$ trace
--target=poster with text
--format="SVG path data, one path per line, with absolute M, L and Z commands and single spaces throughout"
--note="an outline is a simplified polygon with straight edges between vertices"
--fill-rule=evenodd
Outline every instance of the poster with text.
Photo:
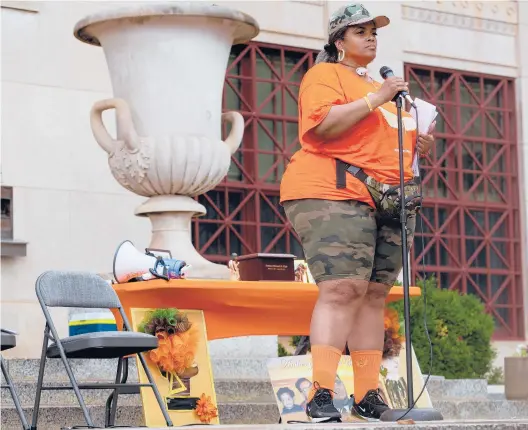
M 311 355 L 301 355 L 297 356 L 289 356 L 269 359 L 267 364 L 274 395 L 283 423 L 287 423 L 291 421 L 300 421 L 309 422 L 310 420 L 305 411 L 308 395 L 312 386 L 312 364 Z M 338 368 L 335 384 L 334 405 L 342 414 L 342 421 L 359 421 L 359 418 L 352 416 L 351 411 L 352 406 L 350 396 L 353 392 L 354 378 L 351 360 L 349 356 L 342 356 Z M 383 390 L 381 378 L 379 387 Z
M 159 343 L 158 348 L 144 353 L 146 362 L 167 409 L 174 426 L 193 424 L 219 424 L 217 405 L 207 340 L 206 327 L 203 312 L 199 310 L 187 310 L 171 308 L 159 309 L 132 309 L 132 326 L 134 331 L 143 332 L 157 336 Z M 166 423 L 153 391 L 150 387 L 143 387 L 141 391 L 146 427 L 165 427 Z M 140 383 L 148 383 L 148 379 L 138 359 L 137 361 Z
M 381 368 L 382 380 L 384 384 L 387 396 L 388 404 L 395 409 L 402 409 L 408 407 L 407 400 L 407 380 L 406 357 L 406 349 L 403 343 L 399 356 L 382 360 Z M 423 375 L 415 354 L 414 349 L 412 349 L 413 392 L 415 400 L 421 392 L 426 379 Z M 432 408 L 432 402 L 426 387 L 416 404 L 417 408 Z
M 308 395 L 312 386 L 312 364 L 311 355 L 288 356 L 269 359 L 267 365 L 275 399 L 283 422 L 300 421 L 309 422 L 310 420 L 305 411 Z M 399 356 L 392 359 L 383 360 L 380 370 L 378 387 L 381 395 L 391 408 L 403 408 L 407 407 L 406 384 L 405 349 L 403 348 Z M 334 391 L 334 405 L 341 413 L 343 422 L 353 422 L 364 421 L 352 413 L 352 402 L 350 397 L 353 393 L 354 383 L 354 375 L 351 357 L 343 354 L 338 367 Z M 416 398 L 423 386 L 423 378 L 413 350 L 413 365 L 414 393 Z M 417 403 L 417 407 L 427 408 L 432 406 L 427 390 L 425 390 Z

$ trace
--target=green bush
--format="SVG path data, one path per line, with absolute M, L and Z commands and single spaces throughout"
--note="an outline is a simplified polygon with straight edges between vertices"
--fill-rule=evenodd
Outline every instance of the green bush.
M 288 355 L 290 355 L 286 349 L 285 349 L 281 343 L 278 343 L 278 357 L 290 356 Z
M 492 367 L 486 376 L 487 381 L 489 385 L 504 385 L 504 376 L 503 369 L 500 367 Z
M 435 278 L 426 279 L 427 323 L 433 347 L 433 358 L 432 375 L 443 375 L 446 379 L 483 378 L 492 370 L 492 363 L 495 353 L 491 345 L 491 339 L 494 329 L 494 323 L 492 317 L 485 313 L 485 308 L 480 299 L 472 295 L 464 295 L 454 291 L 437 288 Z M 430 348 L 424 328 L 424 309 L 423 296 L 411 297 L 411 306 L 410 310 L 412 342 L 422 373 L 427 374 L 430 366 Z M 396 310 L 404 321 L 403 300 L 388 305 Z M 423 282 L 418 282 L 419 287 L 423 287 Z

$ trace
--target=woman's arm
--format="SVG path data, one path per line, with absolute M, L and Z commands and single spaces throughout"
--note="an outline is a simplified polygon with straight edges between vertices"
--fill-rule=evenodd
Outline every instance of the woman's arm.
M 363 119 L 371 112 L 370 107 L 364 98 L 345 104 L 332 106 L 324 120 L 318 126 L 313 129 L 313 133 L 320 138 L 330 140 L 338 137 L 343 133 Z M 372 102 L 375 98 L 374 95 L 368 96 L 373 111 L 380 105 Z
M 418 134 L 417 151 L 419 152 L 420 156 L 424 156 L 430 153 L 435 140 L 433 133 L 436 125 L 436 120 L 430 126 L 426 134 Z
M 347 104 L 332 106 L 324 120 L 318 126 L 313 129 L 313 133 L 321 139 L 333 139 L 338 137 L 367 116 L 373 110 L 394 98 L 399 91 L 408 91 L 407 83 L 403 79 L 395 77 L 390 77 L 384 81 L 380 89 L 375 93 L 367 96 L 370 104 L 363 98 Z

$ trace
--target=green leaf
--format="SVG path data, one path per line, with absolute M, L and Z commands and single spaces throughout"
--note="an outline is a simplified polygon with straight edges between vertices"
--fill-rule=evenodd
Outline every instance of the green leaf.
M 494 323 L 492 317 L 486 313 L 484 305 L 479 298 L 472 295 L 464 295 L 452 290 L 438 289 L 435 278 L 430 278 L 425 280 L 425 292 L 423 281 L 417 282 L 426 296 L 427 302 L 426 314 L 428 327 L 433 347 L 433 363 L 432 374 L 441 375 L 449 379 L 464 378 L 484 378 L 490 372 L 495 353 L 491 345 L 491 339 L 494 329 Z M 429 372 L 430 350 L 424 326 L 424 309 L 423 296 L 411 297 L 410 308 L 412 342 L 421 370 L 425 373 Z M 403 300 L 388 304 L 403 316 Z

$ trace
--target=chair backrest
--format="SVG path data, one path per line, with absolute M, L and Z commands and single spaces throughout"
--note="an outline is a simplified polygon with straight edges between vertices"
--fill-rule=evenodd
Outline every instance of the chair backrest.
M 40 301 L 47 306 L 52 307 L 69 307 L 92 308 L 121 308 L 121 304 L 117 295 L 112 287 L 98 275 L 85 272 L 61 271 L 47 271 L 40 275 L 36 282 L 36 294 Z

